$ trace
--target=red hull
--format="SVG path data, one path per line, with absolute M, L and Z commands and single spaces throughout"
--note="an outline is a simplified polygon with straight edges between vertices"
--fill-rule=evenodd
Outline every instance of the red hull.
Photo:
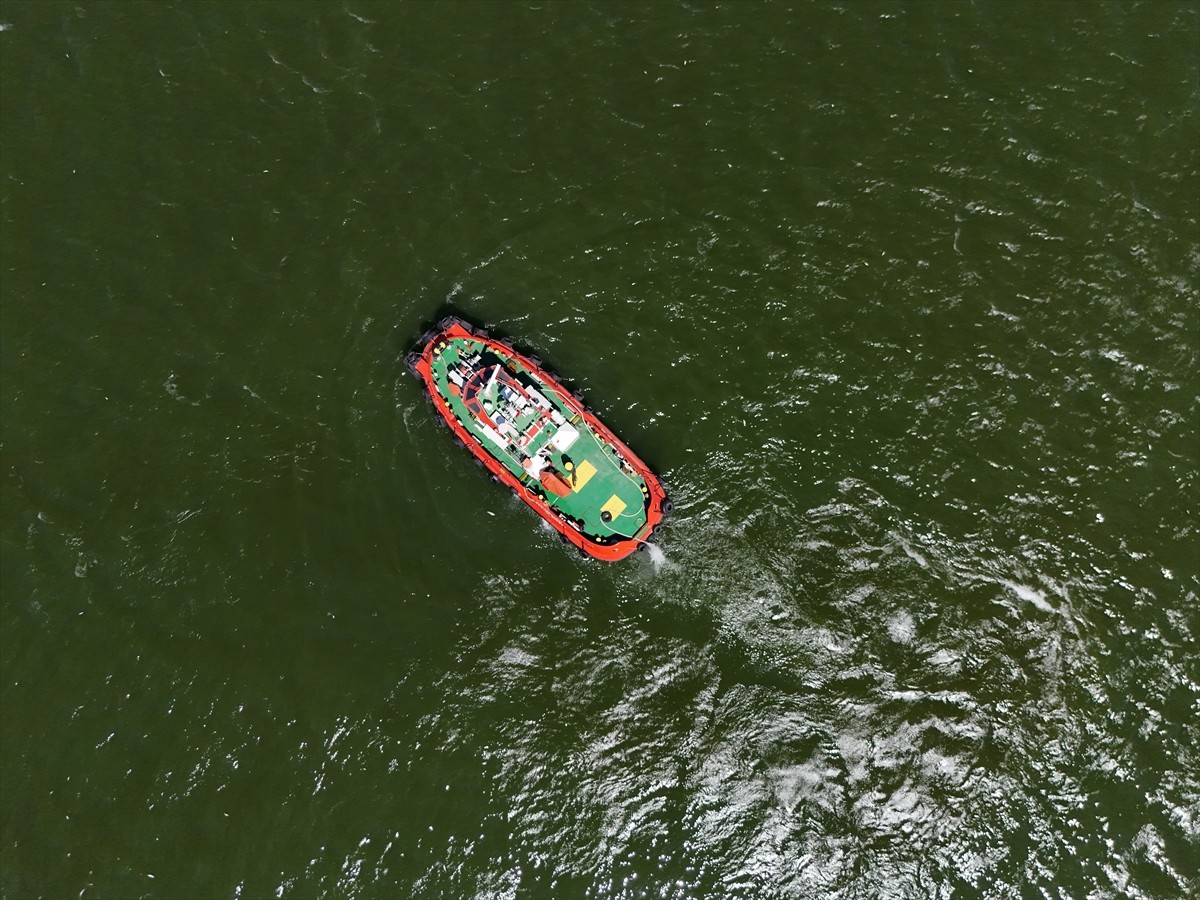
M 576 546 L 581 553 L 605 561 L 617 561 L 644 547 L 672 508 L 659 479 L 641 459 L 537 361 L 512 349 L 508 343 L 494 338 L 458 319 L 448 317 L 423 339 L 405 361 L 420 380 L 437 413 L 456 437 L 491 474 L 494 479 L 507 485 L 566 541 Z M 457 419 L 435 386 L 432 362 L 433 349 L 441 339 L 466 338 L 481 342 L 499 355 L 514 360 L 555 391 L 560 402 L 583 419 L 592 431 L 616 448 L 649 488 L 646 521 L 631 538 L 614 543 L 598 543 L 559 516 L 544 499 L 527 486 L 505 466 L 466 428 Z

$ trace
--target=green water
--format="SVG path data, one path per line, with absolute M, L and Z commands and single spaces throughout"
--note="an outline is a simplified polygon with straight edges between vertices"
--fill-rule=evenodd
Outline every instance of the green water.
M 0 547 L 0 896 L 15 897 L 711 898 L 1178 897 L 1200 894 L 1199 492 L 1200 14 L 1195 3 L 348 3 L 0 3 Z M 428 322 L 452 309 L 534 347 L 665 480 L 676 509 L 654 553 L 608 566 L 577 559 L 508 492 L 490 484 L 436 426 L 400 359 Z

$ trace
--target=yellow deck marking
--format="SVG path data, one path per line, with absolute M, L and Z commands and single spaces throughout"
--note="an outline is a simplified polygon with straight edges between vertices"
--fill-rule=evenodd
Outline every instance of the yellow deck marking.
M 603 506 L 601 509 L 602 512 L 608 512 L 614 518 L 620 515 L 625 509 L 627 505 L 623 500 L 614 493 Z
M 573 480 L 572 490 L 576 492 L 580 491 L 587 483 L 597 471 L 594 465 L 589 460 L 583 460 L 576 469 L 576 474 Z

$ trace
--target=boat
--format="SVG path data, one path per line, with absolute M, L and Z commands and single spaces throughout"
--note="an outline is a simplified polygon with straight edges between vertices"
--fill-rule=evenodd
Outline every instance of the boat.
M 424 334 L 404 359 L 410 371 L 420 380 L 439 422 L 450 430 L 457 444 L 467 449 L 493 481 L 506 485 L 582 556 L 616 562 L 645 547 L 673 508 L 659 478 L 572 392 L 534 356 L 518 352 L 508 340 L 498 338 L 456 316 L 446 316 Z

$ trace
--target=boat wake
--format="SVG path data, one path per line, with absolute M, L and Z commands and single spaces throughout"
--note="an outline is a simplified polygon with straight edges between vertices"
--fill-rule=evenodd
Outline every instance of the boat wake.
M 652 543 L 647 542 L 646 547 L 647 553 L 651 561 L 656 572 L 661 571 L 670 564 L 664 552 L 659 547 Z

